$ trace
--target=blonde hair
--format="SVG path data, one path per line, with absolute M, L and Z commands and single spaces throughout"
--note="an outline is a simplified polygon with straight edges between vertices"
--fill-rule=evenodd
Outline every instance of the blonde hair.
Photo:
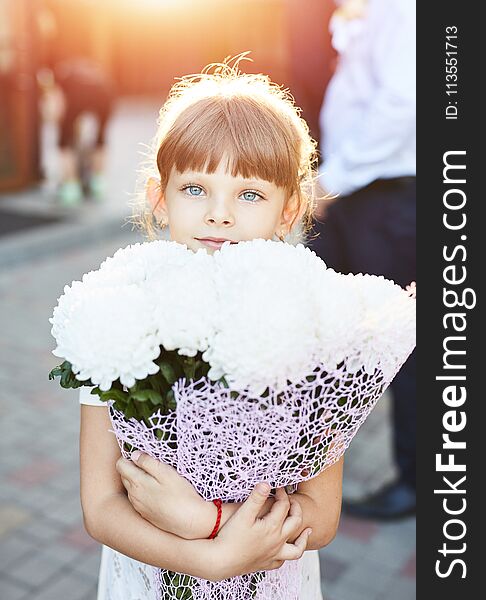
M 266 75 L 241 73 L 238 62 L 247 57 L 245 53 L 232 59 L 207 66 L 200 74 L 184 76 L 173 85 L 159 115 L 158 129 L 149 158 L 148 168 L 143 171 L 145 182 L 152 176 L 159 176 L 163 193 L 173 167 L 179 172 L 190 170 L 214 173 L 224 156 L 228 157 L 227 169 L 233 176 L 256 177 L 271 182 L 287 191 L 287 202 L 292 196 L 297 203 L 297 210 L 305 230 L 310 226 L 314 206 L 313 183 L 317 163 L 316 142 L 311 138 L 308 127 L 288 90 L 274 83 Z M 154 209 L 148 205 L 144 194 L 141 211 L 139 206 L 135 222 L 143 228 L 150 239 L 156 238 L 158 227 L 154 219 Z

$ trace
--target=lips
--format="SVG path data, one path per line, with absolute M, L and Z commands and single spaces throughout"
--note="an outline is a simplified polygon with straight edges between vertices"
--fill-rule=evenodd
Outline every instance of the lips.
M 228 242 L 231 244 L 235 244 L 239 242 L 223 238 L 208 237 L 206 238 L 194 238 L 198 241 L 204 245 L 210 248 L 216 249 L 220 249 L 224 243 Z

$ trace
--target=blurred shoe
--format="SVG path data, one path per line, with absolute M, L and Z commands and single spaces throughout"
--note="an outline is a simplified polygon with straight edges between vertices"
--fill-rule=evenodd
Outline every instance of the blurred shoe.
M 99 174 L 95 174 L 90 177 L 89 184 L 89 192 L 92 197 L 96 200 L 101 200 L 104 198 L 106 189 L 105 180 L 103 176 Z
M 398 480 L 391 483 L 383 488 L 359 501 L 343 501 L 343 512 L 353 517 L 380 520 L 390 520 L 403 518 L 415 514 L 416 508 L 416 490 L 410 485 L 402 480 Z
M 76 206 L 80 204 L 83 198 L 83 194 L 81 186 L 78 181 L 66 181 L 61 184 L 58 190 L 57 195 L 59 201 L 62 206 Z

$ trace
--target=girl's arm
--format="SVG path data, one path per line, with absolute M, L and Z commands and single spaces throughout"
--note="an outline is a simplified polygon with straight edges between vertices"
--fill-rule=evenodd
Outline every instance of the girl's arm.
M 265 519 L 258 518 L 266 501 L 269 490 L 263 493 L 256 488 L 225 529 L 216 539 L 186 540 L 153 526 L 137 513 L 127 498 L 125 490 L 115 467 L 116 462 L 121 456 L 114 434 L 110 432 L 111 424 L 107 410 L 103 407 L 82 405 L 81 410 L 80 459 L 81 471 L 81 501 L 86 529 L 94 539 L 128 556 L 144 563 L 214 581 L 255 571 L 279 568 L 284 561 L 300 558 L 305 550 L 308 534 L 307 529 L 292 543 L 287 543 L 301 529 L 302 515 L 297 505 L 291 506 L 282 490 Z
M 133 508 L 127 498 L 125 490 L 115 469 L 115 463 L 120 456 L 120 452 L 115 436 L 109 432 L 111 425 L 107 410 L 102 407 L 92 406 L 81 406 L 80 456 L 81 486 L 81 502 L 86 530 L 96 540 L 134 559 L 158 567 L 189 574 L 207 579 L 217 576 L 212 570 L 211 561 L 207 558 L 214 555 L 214 548 L 208 540 L 188 541 L 158 529 L 143 519 Z
M 303 513 L 303 528 L 311 526 L 313 533 L 309 539 L 307 549 L 319 549 L 329 544 L 335 537 L 339 523 L 341 510 L 342 492 L 342 482 L 344 457 L 315 477 L 299 484 L 297 491 L 294 495 L 301 505 Z
M 131 461 L 120 457 L 115 466 L 127 491 L 129 500 L 137 512 L 146 520 L 158 528 L 189 540 L 204 539 L 208 538 L 214 528 L 217 516 L 217 509 L 213 502 L 204 500 L 190 482 L 178 473 L 173 467 L 137 451 L 132 454 Z M 220 524 L 220 530 L 242 505 L 242 502 L 222 503 L 222 512 Z M 258 516 L 262 517 L 269 512 L 275 501 L 271 496 L 265 502 Z
M 208 538 L 216 521 L 217 510 L 214 504 L 203 500 L 193 486 L 173 468 L 146 455 L 137 452 L 132 455 L 132 461 L 120 458 L 117 463 L 117 469 L 127 490 L 129 499 L 135 509 L 143 518 L 164 531 L 169 531 L 187 539 L 195 539 Z M 343 458 L 311 480 L 299 484 L 298 491 L 289 497 L 289 502 L 299 503 L 303 513 L 303 525 L 295 537 L 308 527 L 312 527 L 313 533 L 309 539 L 307 549 L 318 549 L 328 544 L 335 536 L 340 517 Z M 223 503 L 221 527 L 238 511 L 242 503 Z M 263 517 L 271 508 L 275 500 L 268 497 L 258 517 Z

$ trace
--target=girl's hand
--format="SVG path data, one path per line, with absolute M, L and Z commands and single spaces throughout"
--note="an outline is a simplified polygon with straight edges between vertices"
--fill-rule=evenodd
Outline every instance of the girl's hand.
M 269 512 L 260 519 L 259 515 L 271 489 L 268 484 L 258 484 L 247 499 L 221 529 L 214 541 L 218 549 L 217 555 L 220 566 L 221 579 L 262 570 L 271 570 L 279 568 L 287 560 L 296 560 L 302 556 L 306 548 L 308 538 L 312 530 L 301 531 L 303 522 L 302 510 L 298 501 L 287 494 L 283 488 L 276 489 L 276 499 Z M 287 541 L 296 539 L 293 543 Z
M 116 468 L 121 477 L 122 482 L 128 494 L 128 498 L 136 511 L 146 520 L 160 529 L 186 539 L 195 539 L 208 537 L 212 531 L 207 531 L 208 518 L 201 518 L 211 512 L 209 522 L 216 520 L 217 511 L 215 506 L 206 502 L 187 479 L 178 474 L 174 468 L 153 458 L 146 454 L 135 451 L 132 455 L 132 461 L 121 458 L 116 462 Z

